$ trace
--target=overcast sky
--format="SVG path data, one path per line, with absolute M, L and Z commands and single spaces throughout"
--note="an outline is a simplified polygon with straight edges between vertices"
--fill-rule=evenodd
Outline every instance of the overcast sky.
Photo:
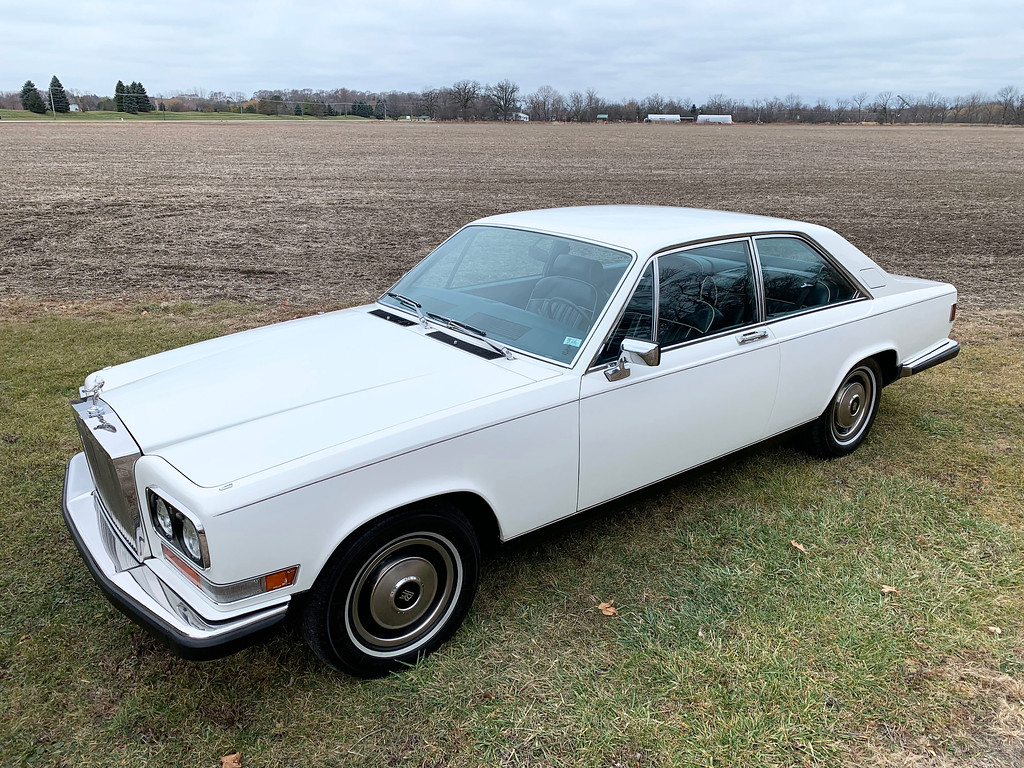
M 746 100 L 797 93 L 806 102 L 885 90 L 921 96 L 932 90 L 947 96 L 1014 85 L 1024 90 L 1024 0 L 926 0 L 841 2 L 797 0 L 644 1 L 614 0 L 300 0 L 291 3 L 272 0 L 0 0 L 0 90 L 19 90 L 27 78 L 44 88 L 55 73 L 66 88 L 112 96 L 116 81 L 142 81 L 151 97 L 198 89 L 251 93 L 255 89 L 345 87 L 367 91 L 420 90 L 471 78 L 489 84 L 508 77 L 526 94 L 544 84 L 566 92 L 592 87 L 608 100 L 653 94 L 700 103 L 713 93 Z

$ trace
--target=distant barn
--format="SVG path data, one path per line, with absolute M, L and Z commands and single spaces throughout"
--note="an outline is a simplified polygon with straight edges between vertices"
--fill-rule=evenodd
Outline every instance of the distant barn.
M 732 115 L 718 115 L 702 114 L 697 117 L 696 123 L 704 123 L 733 124 Z
M 681 122 L 681 116 L 677 114 L 649 114 L 644 120 L 645 123 L 653 123 L 657 122 L 662 123 L 677 123 Z

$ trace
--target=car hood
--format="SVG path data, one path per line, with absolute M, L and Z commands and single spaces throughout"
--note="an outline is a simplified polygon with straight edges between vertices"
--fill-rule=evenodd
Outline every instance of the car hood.
M 362 308 L 285 323 L 211 340 L 104 370 L 103 400 L 117 413 L 144 453 L 162 457 L 198 485 L 215 487 L 304 456 L 530 384 L 538 377 L 511 370 L 509 360 L 489 361 L 425 336 L 418 326 L 404 327 L 370 315 Z

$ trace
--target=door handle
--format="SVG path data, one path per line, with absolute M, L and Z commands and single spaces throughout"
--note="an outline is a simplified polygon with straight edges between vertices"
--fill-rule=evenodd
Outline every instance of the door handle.
M 745 332 L 736 336 L 737 343 L 741 345 L 746 344 L 764 339 L 768 337 L 768 331 L 765 329 L 758 329 Z

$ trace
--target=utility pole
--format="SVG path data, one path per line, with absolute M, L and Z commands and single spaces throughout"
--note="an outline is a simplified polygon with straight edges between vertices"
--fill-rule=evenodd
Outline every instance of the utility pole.
M 56 111 L 54 107 L 53 89 L 48 87 L 48 94 L 50 98 L 51 104 L 51 110 L 53 114 L 53 120 L 57 121 L 56 120 Z

